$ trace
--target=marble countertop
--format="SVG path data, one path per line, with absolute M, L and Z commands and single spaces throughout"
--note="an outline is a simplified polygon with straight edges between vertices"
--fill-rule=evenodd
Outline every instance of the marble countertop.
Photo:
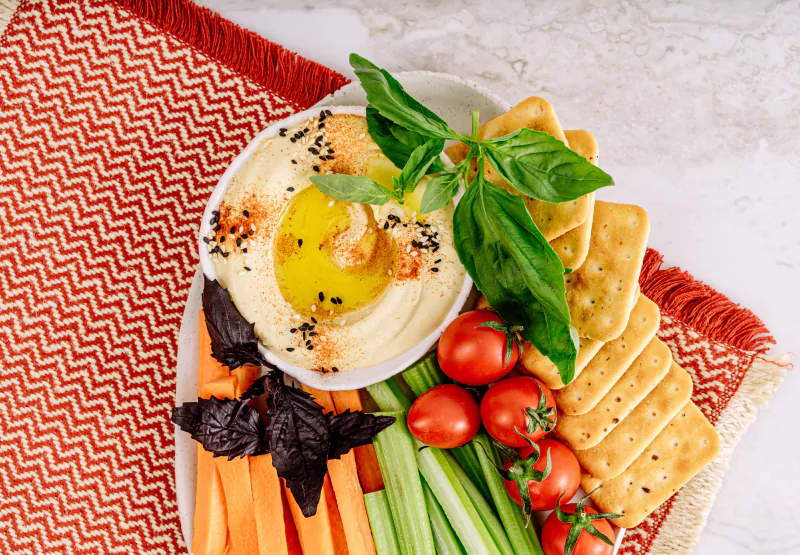
M 285 0 L 202 0 L 204 4 L 244 27 L 352 77 L 346 58 L 354 51 L 391 70 L 423 69 L 452 73 L 479 82 L 513 103 L 533 94 L 548 98 L 567 127 L 589 129 L 599 140 L 603 167 L 614 176 L 617 186 L 600 194 L 601 198 L 640 204 L 648 210 L 653 225 L 649 244 L 664 253 L 667 265 L 678 265 L 760 315 L 779 342 L 776 351 L 800 352 L 800 33 L 800 1 L 760 0 L 733 2 L 662 0 L 648 2 L 599 0 L 525 3 L 517 1 L 430 2 L 424 7 L 384 0 L 317 0 L 288 8 Z M 800 379 L 794 371 L 740 442 L 696 552 L 703 554 L 800 553 L 800 489 L 798 425 L 800 421 Z

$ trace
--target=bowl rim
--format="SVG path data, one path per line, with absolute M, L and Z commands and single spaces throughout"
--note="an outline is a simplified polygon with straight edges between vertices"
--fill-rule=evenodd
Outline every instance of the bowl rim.
M 404 370 L 421 358 L 435 345 L 444 330 L 461 312 L 473 288 L 473 281 L 465 270 L 464 282 L 452 305 L 438 326 L 413 346 L 395 357 L 373 365 L 339 372 L 322 374 L 316 371 L 289 364 L 267 348 L 259 340 L 259 350 L 269 362 L 290 376 L 311 387 L 329 391 L 361 388 L 387 379 Z M 211 229 L 210 220 L 220 204 L 233 178 L 245 163 L 254 155 L 262 141 L 275 137 L 279 134 L 280 129 L 294 126 L 319 113 L 321 106 L 315 106 L 275 122 L 257 134 L 245 148 L 231 163 L 220 178 L 207 201 L 202 217 L 197 242 L 201 271 L 208 279 L 217 280 L 215 267 L 203 239 Z M 365 106 L 324 106 L 333 114 L 346 114 L 366 116 Z M 446 167 L 453 167 L 453 163 L 443 151 L 440 157 Z M 456 205 L 464 193 L 463 181 L 453 201 Z

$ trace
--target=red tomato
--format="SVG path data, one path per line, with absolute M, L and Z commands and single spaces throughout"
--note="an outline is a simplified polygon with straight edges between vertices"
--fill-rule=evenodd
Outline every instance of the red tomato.
M 576 457 L 564 444 L 549 438 L 545 438 L 537 442 L 540 452 L 539 460 L 533 465 L 534 470 L 545 471 L 547 452 L 549 448 L 552 464 L 551 471 L 548 477 L 541 482 L 529 481 L 528 486 L 530 494 L 532 510 L 537 511 L 554 509 L 559 497 L 563 493 L 562 505 L 570 500 L 576 494 L 580 481 L 580 466 Z M 523 504 L 515 482 L 508 480 L 504 480 L 504 484 L 509 494 L 515 502 L 522 506 Z M 534 451 L 533 447 L 529 446 L 518 450 L 519 456 L 526 458 Z M 503 469 L 511 468 L 511 461 L 507 459 Z
M 494 312 L 486 310 L 473 310 L 460 315 L 446 328 L 440 340 L 437 353 L 439 365 L 444 373 L 453 380 L 471 386 L 486 385 L 503 377 L 513 368 L 519 357 L 519 347 L 514 340 L 511 355 L 507 363 L 505 361 L 508 343 L 508 333 L 479 325 L 490 322 L 504 326 L 502 319 Z
M 495 440 L 511 447 L 524 447 L 529 444 L 514 429 L 522 433 L 532 441 L 536 442 L 554 428 L 557 416 L 554 397 L 547 386 L 533 377 L 520 376 L 503 379 L 492 385 L 482 399 L 480 408 L 482 421 L 488 432 Z M 524 411 L 530 407 L 541 417 L 541 423 L 532 434 L 527 434 L 529 420 L 534 420 Z M 539 411 L 539 405 L 543 394 L 545 399 L 545 408 Z M 542 425 L 548 429 L 543 429 Z
M 541 538 L 542 546 L 546 555 L 564 555 L 565 543 L 572 524 L 559 521 L 555 512 L 548 516 L 543 526 Z M 584 529 L 580 533 L 571 555 L 611 555 L 613 547 L 593 536 Z M 592 520 L 592 523 L 598 531 L 613 541 L 614 537 L 611 525 L 604 519 Z M 576 504 L 563 504 L 561 508 L 564 513 L 575 514 Z M 595 514 L 599 512 L 590 507 L 584 507 L 584 513 Z
M 464 445 L 475 436 L 480 427 L 480 413 L 478 404 L 470 392 L 460 386 L 453 384 L 443 384 L 431 388 L 416 399 L 409 410 L 407 421 L 408 428 L 415 437 L 427 445 L 440 448 L 452 448 Z

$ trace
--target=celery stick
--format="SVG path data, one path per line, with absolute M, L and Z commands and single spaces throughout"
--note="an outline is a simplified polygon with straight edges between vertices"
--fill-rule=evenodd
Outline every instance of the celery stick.
M 366 387 L 367 390 L 378 405 L 382 411 L 403 411 L 407 412 L 411 406 L 411 402 L 403 391 L 399 384 L 392 378 Z
M 364 495 L 365 504 L 377 553 L 379 555 L 402 555 L 396 535 L 388 500 L 388 496 L 386 490 L 380 490 Z
M 416 457 L 417 446 L 407 427 L 404 412 L 385 412 L 376 414 L 395 417 L 398 421 L 375 436 L 374 445 L 386 487 L 387 495 L 400 547 L 404 555 L 431 555 L 436 554 Z
M 445 514 L 427 483 L 423 480 L 423 490 L 434 536 L 434 541 L 438 555 L 464 555 L 465 553 Z
M 474 505 L 470 497 L 442 451 L 436 448 L 425 448 L 416 452 L 420 471 L 446 515 L 452 527 L 461 542 L 469 551 L 470 555 L 503 555 Z
M 496 515 L 492 506 L 484 497 L 466 473 L 455 460 L 450 453 L 446 451 L 445 456 L 451 464 L 451 468 L 471 499 L 481 518 L 494 539 L 495 543 L 500 549 L 502 553 L 513 553 L 513 548 L 500 521 Z
M 451 454 L 458 462 L 460 466 L 467 474 L 471 480 L 478 488 L 485 499 L 491 499 L 491 495 L 484 481 L 483 470 L 471 441 L 463 446 L 446 451 Z
M 485 484 L 491 493 L 491 499 L 503 525 L 508 538 L 514 549 L 514 553 L 518 555 L 544 555 L 533 523 L 529 524 L 526 529 L 521 507 L 512 500 L 505 489 L 503 480 L 495 466 L 498 458 L 486 432 L 481 430 L 470 444 L 473 448 L 481 465 Z
M 415 363 L 404 372 L 402 376 L 405 381 L 414 392 L 418 396 L 434 386 L 450 381 L 443 372 L 439 369 L 435 353 L 431 353 Z

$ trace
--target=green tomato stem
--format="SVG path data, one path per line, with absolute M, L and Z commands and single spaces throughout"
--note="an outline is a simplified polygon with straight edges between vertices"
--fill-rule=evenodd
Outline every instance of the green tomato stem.
M 478 141 L 479 118 L 479 110 L 472 111 L 472 132 L 471 137 L 472 135 L 473 140 Z

